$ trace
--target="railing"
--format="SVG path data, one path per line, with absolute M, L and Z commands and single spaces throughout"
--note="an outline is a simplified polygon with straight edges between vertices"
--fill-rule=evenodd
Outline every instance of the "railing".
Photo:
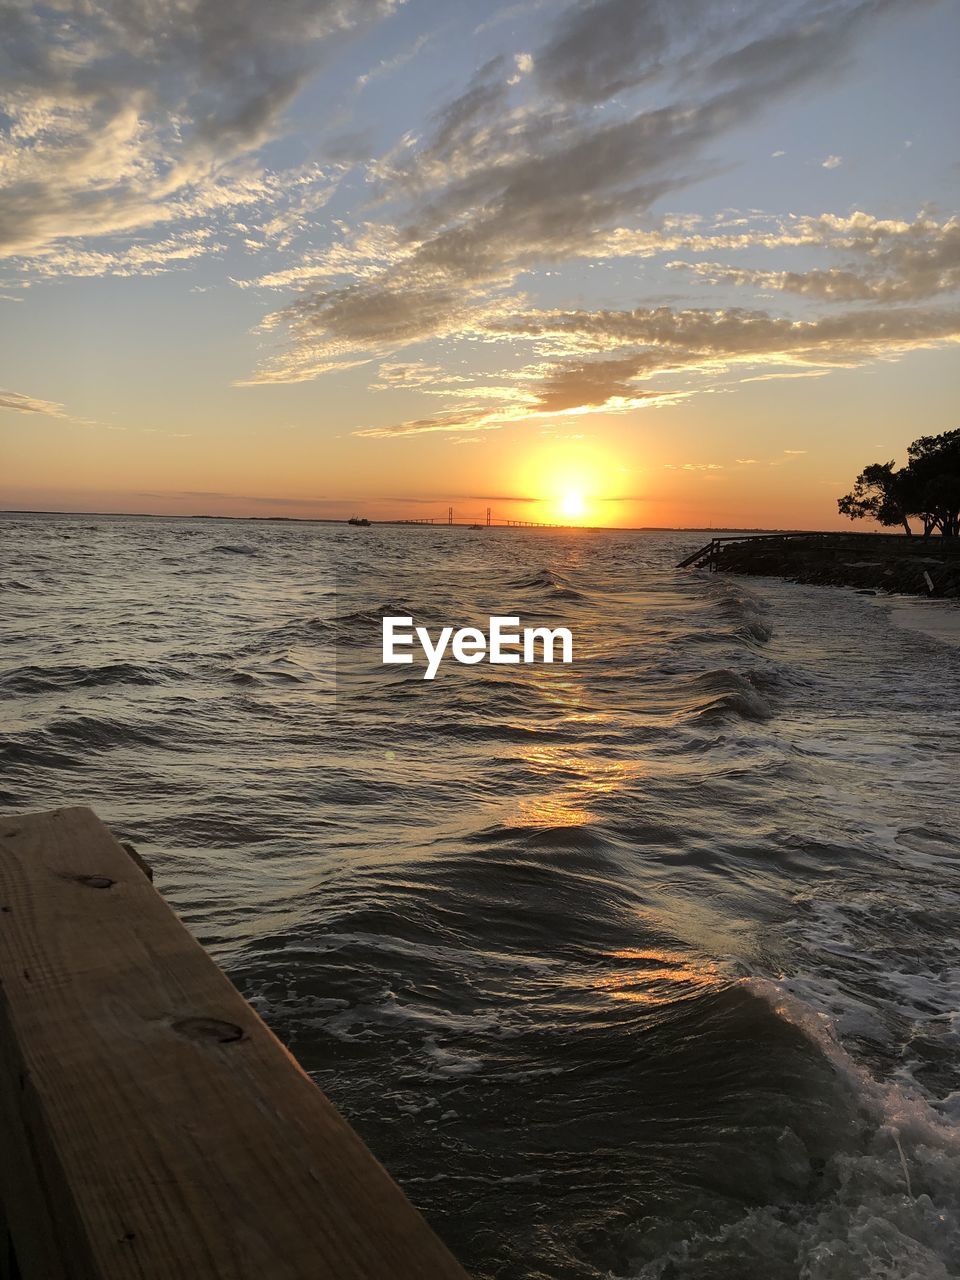
M 895 544 L 898 549 L 909 554 L 924 555 L 960 555 L 960 539 L 925 538 L 918 534 L 909 537 L 903 533 L 889 533 L 858 531 L 788 531 L 766 534 L 739 534 L 718 536 L 679 562 L 677 568 L 706 567 L 717 571 L 720 551 L 728 544 L 776 543 L 790 539 L 833 540 L 839 547 L 848 542 L 858 542 L 862 545 Z

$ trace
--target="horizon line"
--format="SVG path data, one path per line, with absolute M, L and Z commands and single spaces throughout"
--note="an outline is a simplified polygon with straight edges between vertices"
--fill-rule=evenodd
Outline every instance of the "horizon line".
M 121 511 L 83 511 L 61 509 L 9 508 L 0 507 L 0 515 L 77 516 L 137 519 L 254 521 L 264 523 L 349 524 L 350 517 L 315 517 L 268 515 L 233 515 L 217 513 L 152 513 Z M 647 532 L 842 533 L 844 529 L 827 530 L 810 528 L 733 525 L 722 526 L 699 524 L 683 526 L 657 525 L 631 526 L 578 525 L 541 522 L 516 521 L 479 526 L 483 528 L 506 529 L 575 530 L 609 532 Z M 473 528 L 476 521 L 425 520 L 394 517 L 369 521 L 371 526 L 385 525 L 434 529 L 451 528 Z M 877 532 L 877 530 L 850 530 L 851 533 Z

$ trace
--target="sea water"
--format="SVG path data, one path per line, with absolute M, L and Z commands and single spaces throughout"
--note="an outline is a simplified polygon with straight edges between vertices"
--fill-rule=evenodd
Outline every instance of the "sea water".
M 7 812 L 86 802 L 154 865 L 157 886 L 355 1127 L 477 1279 L 934 1280 L 960 1272 L 960 803 L 960 649 L 900 624 L 883 602 L 854 592 L 676 570 L 704 534 L 433 528 L 9 514 L 0 517 L 0 803 Z M 383 666 L 368 637 L 386 615 L 469 625 L 497 613 L 573 633 L 572 664 L 443 666 L 431 683 L 410 666 Z

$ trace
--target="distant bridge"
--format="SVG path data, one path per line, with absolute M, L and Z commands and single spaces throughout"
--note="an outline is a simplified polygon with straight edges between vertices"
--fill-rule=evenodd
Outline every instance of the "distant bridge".
M 568 524 L 493 517 L 488 509 L 485 519 L 459 520 L 452 518 L 452 509 L 446 518 L 427 517 L 385 520 L 378 520 L 373 523 L 393 525 L 424 525 L 436 527 L 487 528 L 493 527 L 504 528 L 535 528 L 550 529 L 583 527 Z

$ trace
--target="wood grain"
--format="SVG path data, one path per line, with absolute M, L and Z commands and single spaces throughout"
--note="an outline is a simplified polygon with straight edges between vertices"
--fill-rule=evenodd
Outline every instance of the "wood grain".
M 137 865 L 89 809 L 77 808 L 0 819 L 0 1190 L 25 1280 L 466 1280 L 464 1272 L 343 1119 L 182 925 Z

